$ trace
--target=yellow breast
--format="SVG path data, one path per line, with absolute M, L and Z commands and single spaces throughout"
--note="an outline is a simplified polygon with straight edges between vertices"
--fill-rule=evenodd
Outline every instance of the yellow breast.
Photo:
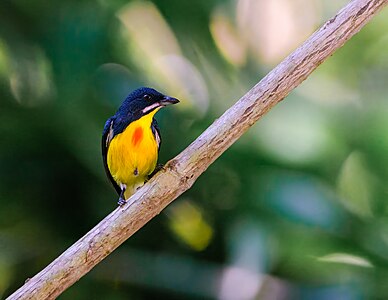
M 143 185 L 148 176 L 155 169 L 158 157 L 158 146 L 151 129 L 152 119 L 157 110 L 156 110 L 129 124 L 124 131 L 113 138 L 109 146 L 107 154 L 107 162 L 111 175 L 118 184 L 126 184 L 125 199 L 134 193 L 139 186 Z

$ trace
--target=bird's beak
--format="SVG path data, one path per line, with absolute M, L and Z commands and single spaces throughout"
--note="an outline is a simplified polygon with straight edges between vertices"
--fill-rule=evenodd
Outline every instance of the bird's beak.
M 178 103 L 181 102 L 177 99 L 172 97 L 166 96 L 159 102 L 161 106 L 165 106 Z

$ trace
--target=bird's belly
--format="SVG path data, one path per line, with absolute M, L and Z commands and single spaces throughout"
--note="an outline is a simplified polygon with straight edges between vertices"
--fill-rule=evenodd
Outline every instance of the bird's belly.
M 144 183 L 148 175 L 152 173 L 156 166 L 158 155 L 158 147 L 149 124 L 145 127 L 139 120 L 130 124 L 124 131 L 113 138 L 109 146 L 107 157 L 107 162 L 111 175 L 118 184 L 125 184 L 127 187 L 128 195 L 132 194 L 136 189 Z

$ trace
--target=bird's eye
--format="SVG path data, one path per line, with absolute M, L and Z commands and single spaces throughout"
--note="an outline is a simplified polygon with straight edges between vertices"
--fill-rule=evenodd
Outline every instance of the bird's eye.
M 147 101 L 151 101 L 151 96 L 147 94 L 146 94 L 142 97 Z

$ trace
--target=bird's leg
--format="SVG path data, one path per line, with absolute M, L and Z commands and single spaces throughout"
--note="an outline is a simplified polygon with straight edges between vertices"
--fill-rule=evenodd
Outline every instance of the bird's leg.
M 118 204 L 120 206 L 124 206 L 122 205 L 126 204 L 127 200 L 126 202 L 124 194 L 126 190 L 126 186 L 125 185 L 121 185 L 121 192 L 119 197 Z
M 157 164 L 153 172 L 147 176 L 147 180 L 146 181 L 150 180 L 153 176 L 161 170 L 163 169 L 163 171 L 164 169 L 165 171 L 164 166 L 163 164 Z

